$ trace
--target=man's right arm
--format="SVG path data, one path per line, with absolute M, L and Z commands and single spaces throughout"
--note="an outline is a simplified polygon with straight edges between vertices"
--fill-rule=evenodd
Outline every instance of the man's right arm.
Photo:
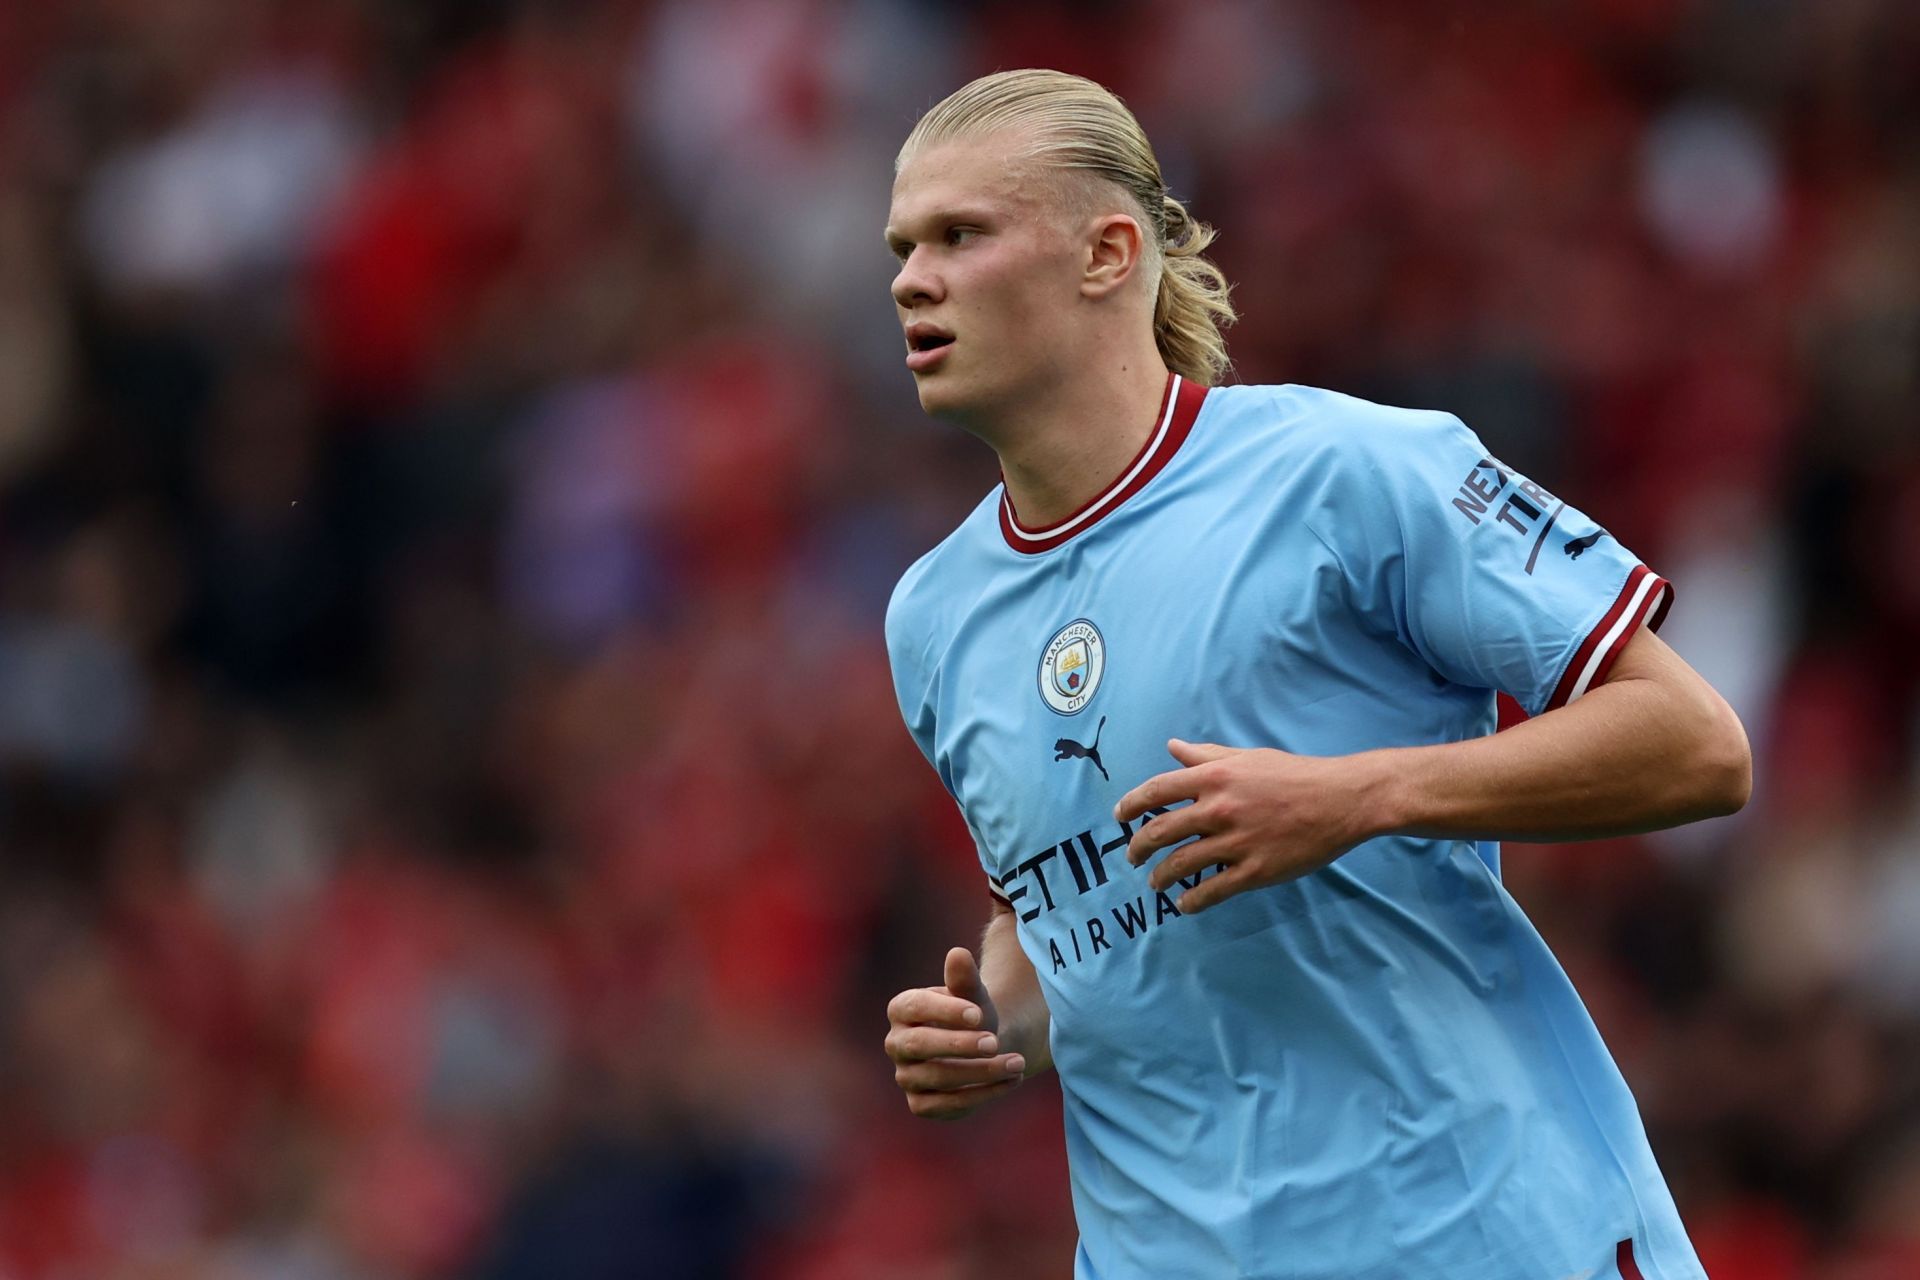
M 1002 1045 L 1025 1058 L 1025 1075 L 1030 1076 L 1052 1067 L 1050 1047 L 1050 1016 L 1037 976 L 1016 935 L 1017 918 L 1010 906 L 995 898 L 993 913 L 983 933 L 979 966 L 985 989 L 992 994 L 1000 1016 Z
M 896 1080 L 914 1114 L 931 1119 L 957 1119 L 1013 1090 L 1023 1078 L 1050 1066 L 1049 1017 L 1038 980 L 1016 937 L 1014 913 L 998 901 L 983 936 L 979 963 L 967 948 L 951 948 L 946 958 L 942 985 L 904 990 L 890 1001 L 886 1052 L 895 1064 Z

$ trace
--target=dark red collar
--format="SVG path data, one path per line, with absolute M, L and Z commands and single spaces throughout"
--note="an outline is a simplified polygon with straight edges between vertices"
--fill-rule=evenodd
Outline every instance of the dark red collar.
M 1008 545 L 1018 552 L 1032 554 L 1051 550 L 1100 521 L 1150 482 L 1177 452 L 1191 430 L 1208 388 L 1170 373 L 1154 432 L 1119 476 L 1100 493 L 1061 520 L 1041 527 L 1030 527 L 1020 522 L 1003 487 L 999 514 L 1001 530 Z

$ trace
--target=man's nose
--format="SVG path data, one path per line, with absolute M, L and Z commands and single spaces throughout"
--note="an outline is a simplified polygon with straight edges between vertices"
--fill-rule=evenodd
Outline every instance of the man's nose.
M 896 304 L 904 309 L 910 309 L 918 302 L 937 302 L 940 298 L 940 286 L 937 276 L 929 269 L 927 256 L 915 248 L 902 263 L 892 282 L 891 291 Z

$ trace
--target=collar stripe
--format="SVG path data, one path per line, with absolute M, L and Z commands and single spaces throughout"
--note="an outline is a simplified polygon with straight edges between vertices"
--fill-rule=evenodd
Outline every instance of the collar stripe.
M 1157 428 L 1128 467 L 1110 486 L 1062 520 L 1036 529 L 1019 522 L 1003 486 L 999 515 L 1002 532 L 1010 548 L 1030 555 L 1055 548 L 1105 516 L 1146 485 L 1165 466 L 1187 438 L 1208 389 L 1170 373 Z

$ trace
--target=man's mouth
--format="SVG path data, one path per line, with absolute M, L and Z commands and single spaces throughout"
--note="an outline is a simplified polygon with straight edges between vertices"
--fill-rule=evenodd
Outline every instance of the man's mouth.
M 929 326 L 916 326 L 908 331 L 906 336 L 909 350 L 906 360 L 909 369 L 917 373 L 929 370 L 945 359 L 946 353 L 956 341 L 952 335 L 940 332 Z

